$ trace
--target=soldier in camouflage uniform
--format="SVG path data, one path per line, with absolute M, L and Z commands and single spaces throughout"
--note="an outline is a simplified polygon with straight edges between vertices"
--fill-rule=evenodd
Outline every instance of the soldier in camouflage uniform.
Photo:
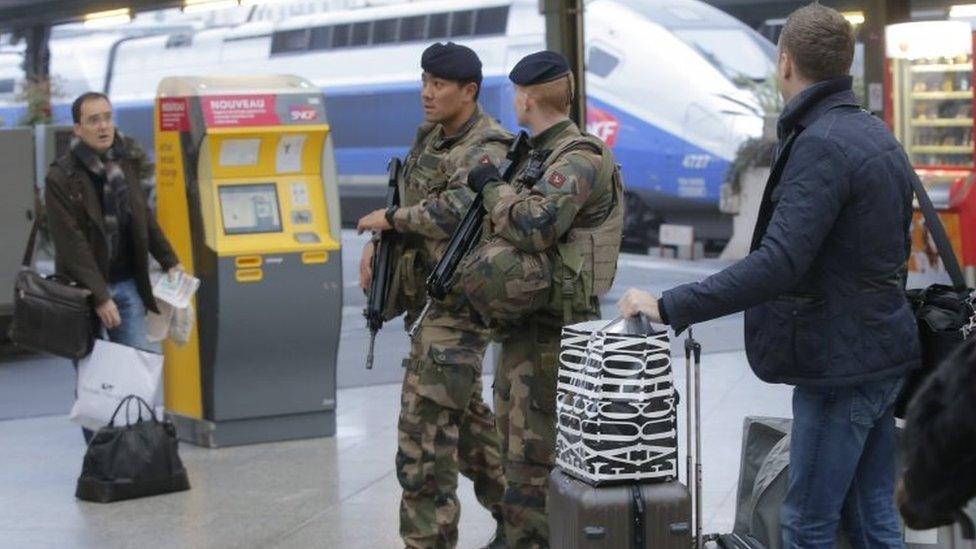
M 472 170 L 467 181 L 473 190 L 483 193 L 488 225 L 486 240 L 470 257 L 485 259 L 466 263 L 463 287 L 477 289 L 468 295 L 475 309 L 496 326 L 502 345 L 500 365 L 495 378 L 495 411 L 501 437 L 507 487 L 503 502 L 506 536 L 510 547 L 548 547 L 546 500 L 548 478 L 555 461 L 556 393 L 560 333 L 563 325 L 600 317 L 599 296 L 609 290 L 614 277 L 622 230 L 622 183 L 612 153 L 601 141 L 580 131 L 568 117 L 573 91 L 573 78 L 565 58 L 553 52 L 537 52 L 520 61 L 509 75 L 516 86 L 515 107 L 520 125 L 530 129 L 532 151 L 511 185 L 502 182 L 495 166 L 479 166 Z M 479 286 L 472 271 L 488 276 L 487 289 Z M 513 321 L 512 310 L 524 306 L 522 318 Z M 544 293 L 538 282 L 548 274 Z
M 501 500 L 504 490 L 498 435 L 493 414 L 482 399 L 482 363 L 489 334 L 460 295 L 433 304 L 412 340 L 403 383 L 398 431 L 397 476 L 403 490 L 400 511 L 400 533 L 408 548 L 447 548 L 456 546 L 459 503 L 456 493 L 458 470 L 473 481 L 479 502 L 492 513 L 498 523 L 496 537 L 488 547 L 505 547 L 501 515 Z M 401 175 L 399 208 L 375 211 L 359 221 L 359 231 L 395 229 L 401 236 L 402 245 L 391 284 L 389 318 L 405 311 L 407 327 L 417 318 L 425 297 L 424 283 L 474 196 L 465 184 L 468 170 L 479 162 L 498 163 L 504 156 L 512 137 L 478 107 L 477 98 L 481 82 L 481 64 L 473 50 L 450 43 L 433 45 L 423 53 L 423 103 L 427 120 L 420 128 Z M 368 285 L 373 248 L 368 244 L 360 268 L 361 285 Z

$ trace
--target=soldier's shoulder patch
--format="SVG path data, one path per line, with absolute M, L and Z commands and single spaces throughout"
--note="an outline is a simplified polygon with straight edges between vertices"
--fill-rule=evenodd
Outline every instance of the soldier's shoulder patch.
M 488 154 L 484 154 L 478 161 L 479 164 L 487 165 L 492 163 L 490 156 Z
M 548 184 L 555 188 L 559 189 L 564 185 L 566 181 L 566 177 L 558 171 L 553 171 L 548 178 Z

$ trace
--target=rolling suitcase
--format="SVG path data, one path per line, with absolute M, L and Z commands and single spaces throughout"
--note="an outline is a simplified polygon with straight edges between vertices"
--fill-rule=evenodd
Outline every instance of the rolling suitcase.
M 557 468 L 551 472 L 547 505 L 551 547 L 563 549 L 627 548 L 638 549 L 685 549 L 702 546 L 701 524 L 700 395 L 700 363 L 701 349 L 690 329 L 685 345 L 687 379 L 685 401 L 688 413 L 686 482 L 623 484 L 596 487 L 575 479 Z

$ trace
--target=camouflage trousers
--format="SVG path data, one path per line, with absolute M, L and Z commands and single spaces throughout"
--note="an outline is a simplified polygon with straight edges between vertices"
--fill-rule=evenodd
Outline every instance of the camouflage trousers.
M 473 481 L 478 501 L 501 523 L 501 501 L 505 488 L 495 419 L 482 397 L 482 362 L 489 334 L 461 320 L 432 310 L 412 342 L 403 383 L 398 427 L 397 476 L 403 491 L 400 508 L 400 535 L 408 548 L 454 548 L 457 542 L 460 506 L 456 493 L 459 472 Z
M 494 384 L 495 408 L 501 441 L 502 456 L 507 485 L 503 501 L 503 512 L 507 542 L 511 549 L 548 547 L 548 530 L 546 510 L 546 500 L 549 474 L 554 465 L 556 420 L 555 407 L 560 336 L 561 328 L 530 323 L 525 329 L 509 333 L 502 341 L 501 358 Z

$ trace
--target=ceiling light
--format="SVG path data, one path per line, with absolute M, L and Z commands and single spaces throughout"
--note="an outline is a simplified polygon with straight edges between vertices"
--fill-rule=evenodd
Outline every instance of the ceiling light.
M 84 16 L 84 25 L 87 27 L 109 27 L 129 23 L 132 19 L 130 8 L 123 8 L 90 13 Z
M 960 4 L 951 6 L 949 13 L 949 18 L 971 18 L 976 17 L 976 4 Z
M 185 13 L 192 13 L 225 9 L 239 6 L 238 0 L 184 0 L 182 10 Z
M 857 26 L 862 25 L 865 21 L 865 14 L 861 11 L 854 11 L 850 12 L 843 12 L 842 14 L 845 19 L 853 26 Z

